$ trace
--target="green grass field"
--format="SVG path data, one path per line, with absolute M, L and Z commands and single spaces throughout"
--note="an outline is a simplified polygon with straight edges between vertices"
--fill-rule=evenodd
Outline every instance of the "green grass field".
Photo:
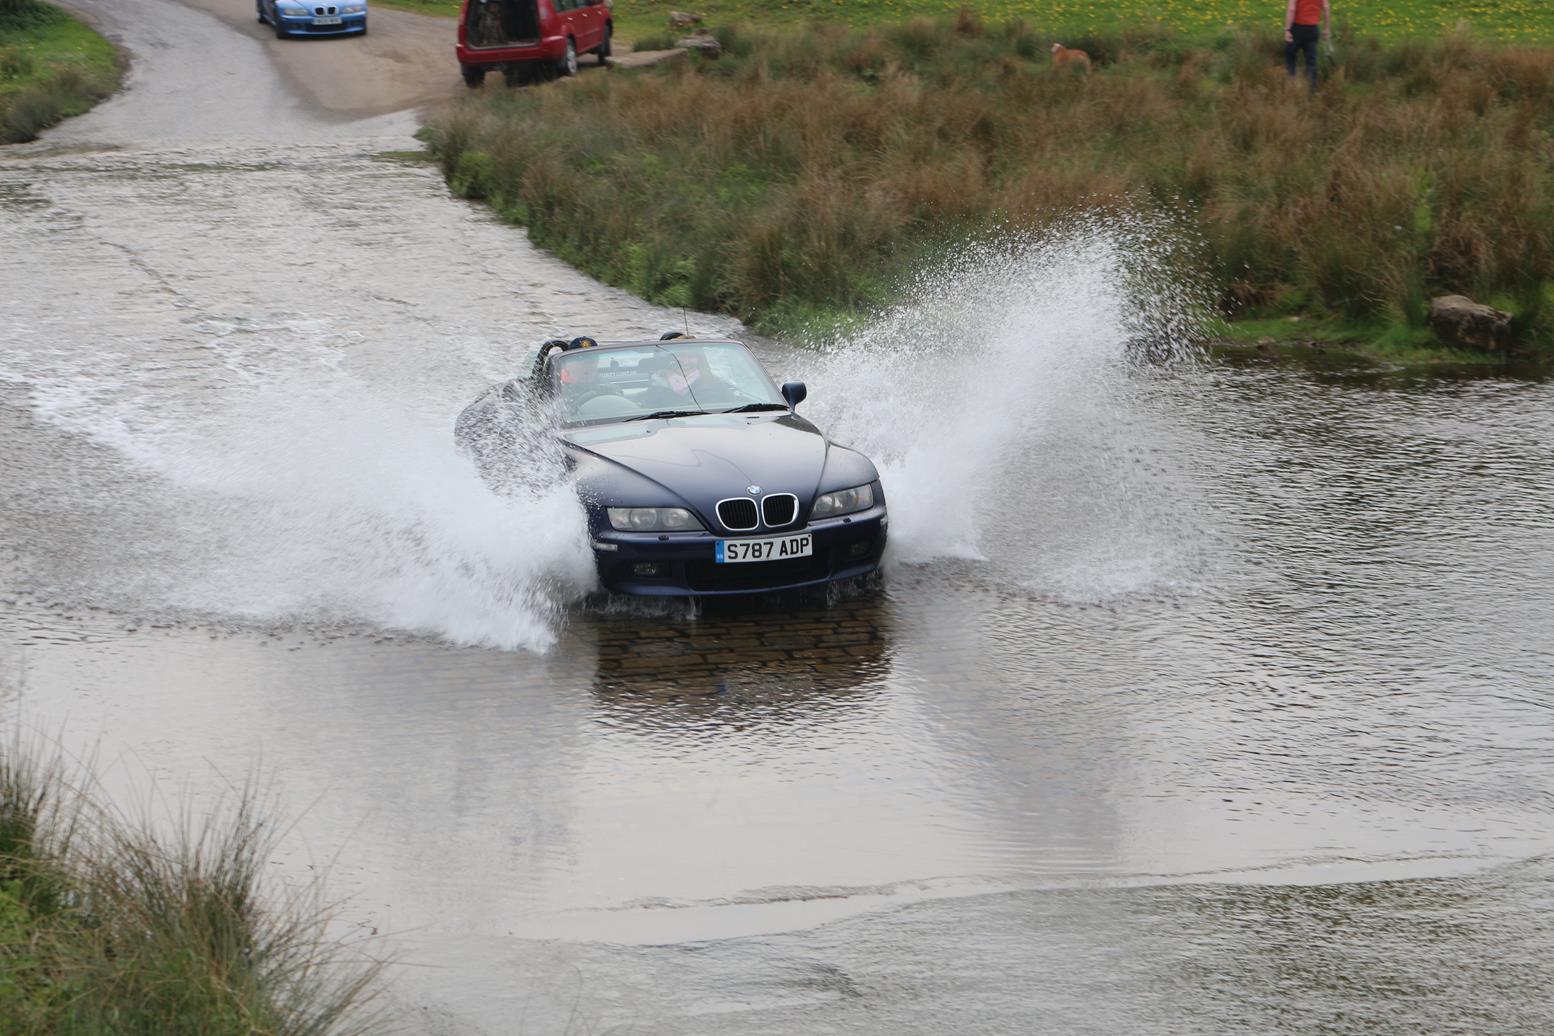
M 725 311 L 774 333 L 891 304 L 899 287 L 941 247 L 1002 229 L 1036 234 L 1072 212 L 1169 209 L 1204 248 L 1203 264 L 1226 318 L 1270 321 L 1257 334 L 1329 341 L 1384 341 L 1400 349 L 1429 341 L 1425 311 L 1435 294 L 1465 294 L 1513 313 L 1517 338 L 1529 347 L 1554 347 L 1554 49 L 1509 48 L 1459 33 L 1428 42 L 1360 40 L 1343 48 L 1314 98 L 1285 75 L 1278 35 L 1243 31 L 1195 41 L 1167 31 L 1079 37 L 1103 60 L 1091 76 L 1055 68 L 1046 54 L 1048 36 L 1033 26 L 958 17 L 904 20 L 867 29 L 719 27 L 723 58 L 680 62 L 637 74 L 582 78 L 573 89 L 474 92 L 432 116 L 426 131 L 455 193 L 484 199 L 543 246 L 598 277 L 664 304 Z
M 39 131 L 67 116 L 80 114 L 117 88 L 119 77 L 116 51 L 108 41 L 58 8 L 25 0 L 0 1 L 0 144 L 33 139 Z
M 1032 0 L 669 0 L 618 0 L 614 8 L 622 40 L 664 29 L 667 12 L 680 9 L 705 15 L 708 23 L 744 22 L 774 24 L 819 20 L 866 26 L 922 15 L 940 16 L 968 8 L 992 23 L 1018 19 L 1051 32 L 1112 34 L 1134 28 L 1166 28 L 1197 37 L 1210 37 L 1229 28 L 1264 28 L 1271 32 L 1280 30 L 1285 5 L 1277 0 L 1064 0 L 1049 4 Z M 1508 42 L 1539 43 L 1554 41 L 1554 3 L 1549 0 L 1472 0 L 1457 4 L 1428 0 L 1387 0 L 1353 4 L 1336 0 L 1333 13 L 1347 33 L 1390 40 L 1436 36 L 1464 23 L 1475 35 Z M 452 16 L 459 8 L 459 0 L 371 0 L 376 5 Z

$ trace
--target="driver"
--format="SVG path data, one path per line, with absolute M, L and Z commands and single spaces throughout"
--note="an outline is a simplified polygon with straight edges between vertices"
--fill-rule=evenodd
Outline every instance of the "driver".
M 561 396 L 570 411 L 574 412 L 583 404 L 599 395 L 621 395 L 619 388 L 602 380 L 599 373 L 598 356 L 584 356 L 560 361 L 557 377 Z

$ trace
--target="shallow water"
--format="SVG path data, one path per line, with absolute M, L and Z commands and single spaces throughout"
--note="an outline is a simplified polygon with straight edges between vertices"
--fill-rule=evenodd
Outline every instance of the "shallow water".
M 126 95 L 0 162 L 0 693 L 6 719 L 97 757 L 106 787 L 124 799 L 208 800 L 257 769 L 300 817 L 275 864 L 285 878 L 326 870 L 347 932 L 377 932 L 402 958 L 393 989 L 412 1031 L 1292 1033 L 1536 1032 L 1554 1028 L 1549 855 L 1553 848 L 1554 384 L 1139 358 L 1138 343 L 1192 318 L 1192 291 L 1135 277 L 1150 257 L 1132 226 L 1091 226 L 927 277 L 910 305 L 833 351 L 758 342 L 775 374 L 811 382 L 810 415 L 880 459 L 892 505 L 893 556 L 884 588 L 837 601 L 706 608 L 591 605 L 587 558 L 568 494 L 494 498 L 451 449 L 458 407 L 552 333 L 649 334 L 687 319 L 590 282 L 445 192 L 434 170 L 373 157 L 408 145 L 409 117 L 346 125 L 316 117 L 268 72 L 257 41 L 159 0 L 125 42 L 146 48 L 174 14 L 200 48 L 145 61 Z M 242 71 L 224 116 L 191 122 L 167 101 L 201 61 Z M 698 330 L 735 331 L 728 321 L 690 314 Z

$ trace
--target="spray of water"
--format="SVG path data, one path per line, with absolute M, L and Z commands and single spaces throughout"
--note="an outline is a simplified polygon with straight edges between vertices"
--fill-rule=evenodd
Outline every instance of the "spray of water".
M 977 560 L 976 569 L 991 580 L 1085 601 L 1162 589 L 1182 582 L 1193 537 L 1187 489 L 1158 454 L 1157 422 L 1166 419 L 1150 393 L 1161 373 L 1193 361 L 1208 311 L 1206 295 L 1194 287 L 1186 237 L 1165 213 L 1131 212 L 1072 218 L 1038 235 L 1002 235 L 976 243 L 920 276 L 907 295 L 909 301 L 845 340 L 829 343 L 815 372 L 814 416 L 839 439 L 871 455 L 880 467 L 892 510 L 892 560 L 910 566 L 948 557 Z
M 35 418 L 128 461 L 106 487 L 65 480 L 55 491 L 71 495 L 64 508 L 85 517 L 51 543 L 46 532 L 31 550 L 48 555 L 35 578 L 55 598 L 147 616 L 192 617 L 267 627 L 365 625 L 432 634 L 457 642 L 542 650 L 551 643 L 567 608 L 595 584 L 581 509 L 552 451 L 536 450 L 523 482 L 494 494 L 454 446 L 451 415 L 458 405 L 420 398 L 427 385 L 380 385 L 342 370 L 335 349 L 267 351 L 263 364 L 234 347 L 223 352 L 219 376 L 207 371 L 198 387 L 158 384 L 151 366 L 111 372 L 59 361 L 0 371 L 0 379 L 26 386 Z M 30 447 L 58 453 L 61 444 L 39 436 Z M 42 464 L 54 471 L 77 460 L 55 455 Z
M 318 322 L 213 328 L 201 317 L 205 349 L 147 362 L 143 348 L 116 360 L 59 351 L 0 351 L 0 379 L 24 390 L 34 430 L 15 439 L 41 504 L 7 518 L 35 530 L 32 581 L 54 600 L 268 627 L 365 625 L 427 633 L 457 642 L 543 650 L 594 581 L 581 508 L 552 450 L 521 449 L 525 477 L 495 493 L 454 445 L 452 419 L 474 388 L 453 343 L 442 343 L 436 369 L 383 371 L 347 362 L 363 345 Z M 1159 412 L 1150 399 L 1151 372 L 1189 355 L 1199 303 L 1182 285 L 1169 221 L 1119 216 L 1074 220 L 1034 239 L 1010 237 L 982 243 L 919 278 L 903 306 L 827 350 L 807 374 L 815 387 L 811 413 L 836 436 L 877 459 L 891 500 L 894 564 L 919 565 L 941 558 L 976 559 L 977 578 L 1085 599 L 1145 591 L 1179 578 L 1182 502 L 1151 448 Z M 88 452 L 119 458 L 80 478 Z M 472 348 L 467 366 L 490 364 Z

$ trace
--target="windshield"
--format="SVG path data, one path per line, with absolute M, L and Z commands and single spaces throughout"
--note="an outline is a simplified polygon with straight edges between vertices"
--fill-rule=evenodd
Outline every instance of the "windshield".
M 788 409 L 779 392 L 754 357 L 741 344 L 725 342 L 704 343 L 680 340 L 655 345 L 625 348 L 578 349 L 552 358 L 551 375 L 563 422 L 572 425 L 741 410 Z

